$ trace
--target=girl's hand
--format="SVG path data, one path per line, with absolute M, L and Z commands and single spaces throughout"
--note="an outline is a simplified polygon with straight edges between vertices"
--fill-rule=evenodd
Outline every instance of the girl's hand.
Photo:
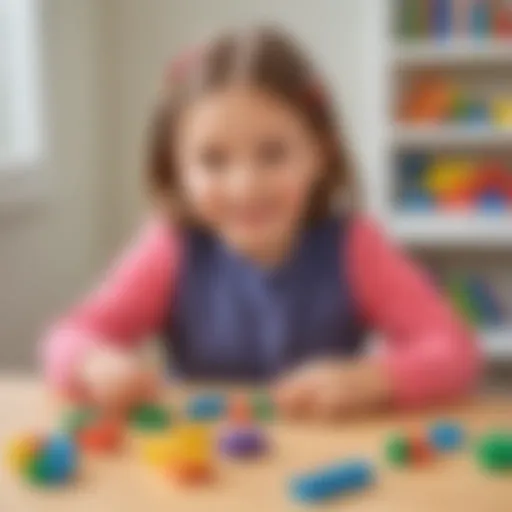
M 391 395 L 390 382 L 382 369 L 377 363 L 367 360 L 352 362 L 329 361 L 323 360 L 303 366 L 290 375 L 281 380 L 276 387 L 276 400 L 278 404 L 285 413 L 294 416 L 305 416 L 326 419 L 332 419 L 380 408 L 388 403 Z
M 111 347 L 95 347 L 86 357 L 78 377 L 79 382 L 87 400 L 100 407 L 111 412 L 122 412 L 137 404 L 150 398 L 156 393 L 157 383 L 155 376 L 142 366 L 138 358 L 133 354 Z

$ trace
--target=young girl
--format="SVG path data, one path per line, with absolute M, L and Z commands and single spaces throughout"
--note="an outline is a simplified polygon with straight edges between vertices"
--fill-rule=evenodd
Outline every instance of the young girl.
M 183 56 L 171 65 L 153 120 L 149 146 L 149 180 L 156 200 L 155 215 L 100 289 L 53 329 L 44 345 L 45 368 L 52 383 L 108 405 L 131 402 L 145 391 L 148 378 L 132 353 L 149 334 L 160 334 L 169 355 L 169 364 L 175 374 L 195 380 L 264 380 L 271 383 L 284 412 L 329 416 L 369 410 L 393 404 L 400 406 L 420 405 L 453 398 L 469 390 L 478 374 L 479 358 L 472 335 L 455 316 L 424 275 L 366 219 L 356 212 L 354 184 L 344 139 L 339 143 L 332 107 L 317 72 L 284 34 L 266 28 L 222 36 L 205 48 Z M 369 330 L 379 331 L 384 340 L 382 353 L 368 355 L 363 345 Z

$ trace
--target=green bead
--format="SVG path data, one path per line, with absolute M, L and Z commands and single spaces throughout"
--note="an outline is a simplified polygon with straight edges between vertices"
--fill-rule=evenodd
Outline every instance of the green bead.
M 72 435 L 76 434 L 80 430 L 93 422 L 97 417 L 97 412 L 91 408 L 82 407 L 69 410 L 63 417 L 62 424 L 64 431 Z
M 275 415 L 275 409 L 274 404 L 270 396 L 266 393 L 258 393 L 253 395 L 251 400 L 253 413 L 254 417 L 262 421 L 267 421 L 273 419 Z
M 44 457 L 39 455 L 30 460 L 25 468 L 23 473 L 27 480 L 32 483 L 38 485 L 47 485 L 50 481 Z
M 390 438 L 386 443 L 385 452 L 386 458 L 392 465 L 397 466 L 403 466 L 407 464 L 409 460 L 409 446 L 406 439 L 404 437 L 395 435 Z
M 500 432 L 493 432 L 483 437 L 476 446 L 476 456 L 477 460 L 482 467 L 491 471 L 503 471 L 512 470 L 512 433 Z
M 141 430 L 153 431 L 166 429 L 170 423 L 170 413 L 162 407 L 154 404 L 143 404 L 134 409 L 131 413 L 130 417 L 130 421 L 133 426 Z

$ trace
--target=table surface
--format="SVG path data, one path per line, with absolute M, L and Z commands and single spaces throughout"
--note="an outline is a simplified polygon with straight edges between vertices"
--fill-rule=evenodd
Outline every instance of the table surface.
M 241 463 L 218 461 L 218 477 L 215 483 L 207 487 L 191 489 L 178 487 L 155 470 L 144 465 L 130 443 L 122 454 L 114 456 L 84 456 L 77 483 L 58 490 L 37 490 L 28 486 L 8 470 L 3 459 L 0 465 L 0 512 L 90 512 L 130 512 L 135 511 L 164 512 L 247 512 L 304 510 L 304 506 L 292 503 L 287 496 L 286 484 L 291 475 L 351 456 L 369 457 L 378 468 L 377 484 L 369 490 L 313 508 L 321 511 L 374 512 L 512 512 L 512 476 L 488 476 L 477 467 L 471 450 L 439 458 L 427 467 L 397 470 L 388 468 L 382 456 L 382 447 L 388 434 L 403 428 L 409 431 L 417 431 L 439 417 L 457 419 L 475 436 L 495 427 L 512 427 L 512 399 L 487 397 L 474 399 L 451 409 L 412 415 L 390 414 L 384 417 L 348 422 L 336 425 L 271 423 L 266 427 L 274 449 L 267 458 L 256 462 Z M 3 446 L 12 435 L 51 428 L 58 420 L 58 413 L 41 384 L 34 380 L 18 378 L 0 378 L 0 442 Z

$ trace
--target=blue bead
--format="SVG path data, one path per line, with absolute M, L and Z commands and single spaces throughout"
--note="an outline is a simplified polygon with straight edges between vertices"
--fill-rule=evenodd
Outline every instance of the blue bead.
M 43 449 L 42 455 L 45 472 L 49 482 L 56 483 L 63 482 L 70 478 L 75 471 L 77 464 L 77 450 L 75 444 L 69 437 L 62 435 L 56 435 L 49 438 Z
M 446 422 L 439 422 L 432 426 L 429 433 L 429 438 L 432 445 L 440 451 L 451 451 L 459 449 L 464 443 L 464 438 L 465 438 L 463 429 L 458 424 Z
M 209 421 L 218 419 L 224 415 L 226 410 L 226 401 L 225 397 L 219 394 L 207 394 L 203 395 L 199 395 L 191 399 L 187 405 L 187 415 L 191 420 L 198 421 Z
M 375 478 L 373 466 L 368 462 L 361 460 L 353 460 L 337 465 L 327 467 L 315 472 L 294 477 L 291 481 L 289 490 L 292 497 L 296 500 L 308 503 L 326 500 L 341 495 L 363 489 L 373 483 Z

